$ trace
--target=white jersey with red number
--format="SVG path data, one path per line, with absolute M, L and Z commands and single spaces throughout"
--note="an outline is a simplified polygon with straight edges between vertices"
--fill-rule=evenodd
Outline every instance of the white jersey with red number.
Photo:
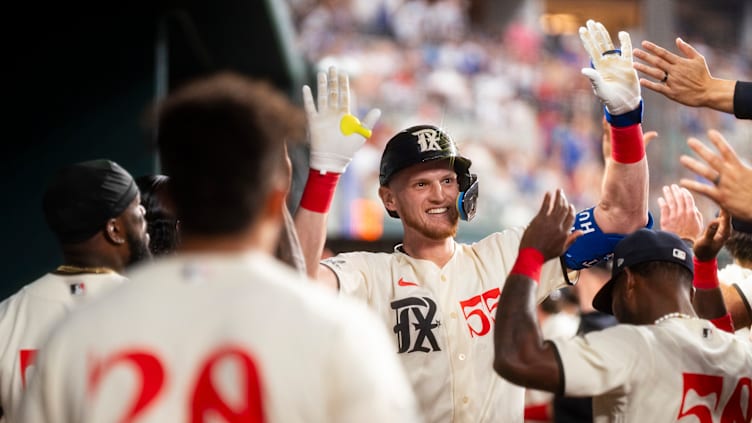
M 698 319 L 672 318 L 655 325 L 638 326 L 619 325 L 569 340 L 558 339 L 554 340 L 563 368 L 564 394 L 571 396 L 593 396 L 593 414 L 595 423 L 614 422 L 634 423 L 655 422 L 749 422 L 752 417 L 752 344 L 716 328 L 710 321 Z
M 497 376 L 492 367 L 494 354 L 493 331 L 497 303 L 508 272 L 513 266 L 517 257 L 522 229 L 510 229 L 487 237 L 472 245 L 456 243 L 453 258 L 441 269 L 430 261 L 412 258 L 396 248 L 394 253 L 346 253 L 321 261 L 337 275 L 342 293 L 364 299 L 379 314 L 392 334 L 395 347 L 407 373 L 428 422 L 522 422 L 524 406 L 524 389 L 508 382 Z M 544 265 L 538 295 L 539 302 L 553 290 L 565 284 L 559 260 L 551 260 Z
M 240 255 L 189 255 L 167 258 L 145 266 L 130 275 L 130 282 L 93 305 L 80 309 L 58 327 L 38 357 L 37 370 L 20 407 L 27 422 L 197 422 L 201 421 L 254 422 L 416 422 L 419 408 L 379 321 L 363 305 L 342 302 L 329 292 L 306 282 L 289 268 L 271 258 L 251 253 Z
M 82 274 L 70 275 L 48 274 L 25 286 L 17 293 L 0 303 L 0 401 L 7 423 L 16 421 L 14 409 L 19 404 L 24 387 L 32 372 L 34 358 L 49 329 L 62 319 L 70 310 L 108 290 L 120 284 L 125 278 L 114 272 L 104 274 Z

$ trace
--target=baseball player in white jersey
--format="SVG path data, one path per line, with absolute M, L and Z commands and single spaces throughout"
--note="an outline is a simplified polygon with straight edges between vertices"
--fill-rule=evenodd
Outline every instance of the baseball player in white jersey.
M 734 324 L 738 334 L 748 337 L 752 336 L 750 329 L 752 322 L 752 222 L 732 217 L 731 222 L 732 229 L 730 237 L 725 243 L 725 247 L 733 257 L 734 261 L 718 271 L 718 275 L 723 291 L 726 306 L 733 317 Z
M 329 75 L 319 73 L 317 106 L 308 87 L 303 88 L 311 135 L 311 170 L 295 219 L 310 276 L 369 303 L 392 333 L 395 351 L 399 354 L 428 422 L 519 422 L 523 420 L 524 390 L 492 374 L 494 316 L 505 277 L 515 260 L 523 229 L 511 229 L 495 233 L 471 245 L 457 243 L 454 239 L 459 219 L 470 220 L 474 216 L 478 187 L 477 177 L 470 172 L 471 161 L 460 155 L 452 138 L 433 124 L 414 126 L 396 134 L 386 145 L 380 165 L 380 197 L 390 216 L 402 219 L 404 238 L 391 254 L 358 252 L 341 254 L 318 264 L 326 236 L 326 217 L 336 182 L 372 126 L 378 113 L 368 113 L 362 125 L 349 114 L 349 91 L 347 77 L 330 68 Z M 640 123 L 642 107 L 639 84 L 631 62 L 631 54 L 619 55 L 601 24 L 596 35 L 582 37 L 596 67 L 582 71 L 593 81 L 594 90 L 606 107 L 607 117 L 613 129 L 611 158 L 607 161 L 601 202 L 579 214 L 574 227 L 588 233 L 558 260 L 552 260 L 543 267 L 542 288 L 537 293 L 538 301 L 565 282 L 565 268 L 578 270 L 610 256 L 621 235 L 651 224 L 647 211 L 647 167 Z M 625 52 L 631 52 L 628 37 L 621 40 Z
M 623 239 L 615 248 L 612 277 L 593 299 L 593 306 L 600 311 L 613 314 L 620 321 L 619 325 L 571 339 L 544 340 L 538 331 L 534 303 L 542 262 L 559 256 L 580 232 L 571 233 L 569 229 L 574 218 L 574 209 L 559 190 L 554 197 L 547 193 L 540 211 L 528 227 L 521 241 L 519 255 L 497 307 L 494 368 L 503 377 L 522 386 L 562 393 L 568 396 L 593 396 L 594 422 L 749 422 L 752 417 L 752 344 L 716 328 L 712 322 L 697 317 L 691 301 L 694 267 L 692 250 L 677 236 L 668 232 L 641 229 Z M 717 228 L 707 231 L 704 239 L 695 244 L 696 252 L 700 248 L 720 250 L 724 240 L 714 238 Z
M 272 257 L 282 227 L 289 168 L 284 166 L 283 139 L 291 135 L 299 111 L 269 85 L 222 73 L 190 84 L 168 97 L 159 108 L 159 152 L 166 174 L 170 175 L 169 193 L 181 224 L 181 240 L 176 256 L 159 259 L 129 274 L 129 281 L 93 305 L 79 309 L 56 329 L 38 357 L 37 368 L 20 409 L 25 422 L 102 422 L 125 421 L 152 422 L 420 422 L 417 403 L 380 322 L 361 304 L 342 303 L 328 291 L 316 287 Z
M 0 303 L 0 337 L 3 347 L 0 351 L 0 404 L 6 422 L 17 421 L 15 411 L 32 371 L 36 354 L 48 330 L 71 310 L 119 284 L 125 279 L 120 275 L 126 265 L 148 256 L 148 239 L 143 208 L 139 205 L 138 190 L 130 174 L 114 162 L 103 160 L 96 160 L 65 166 L 57 172 L 44 194 L 44 213 L 47 222 L 59 241 L 65 262 L 54 271 L 25 286 L 18 292 Z

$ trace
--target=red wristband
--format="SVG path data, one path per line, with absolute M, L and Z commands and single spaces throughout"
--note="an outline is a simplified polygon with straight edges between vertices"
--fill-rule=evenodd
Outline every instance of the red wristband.
M 611 126 L 611 156 L 617 163 L 628 164 L 635 163 L 641 160 L 645 155 L 645 149 L 642 130 L 640 123 L 624 127 Z
M 734 326 L 732 318 L 729 312 L 727 314 L 721 317 L 710 320 L 717 328 L 727 332 L 734 333 Z
M 541 271 L 544 260 L 543 254 L 537 249 L 529 247 L 521 249 L 514 265 L 509 274 L 518 274 L 526 276 L 538 283 L 540 279 Z
M 526 406 L 524 410 L 524 420 L 547 421 L 551 420 L 548 404 L 544 404 L 530 405 Z
M 323 175 L 320 171 L 310 168 L 308 178 L 302 196 L 300 203 L 300 207 L 304 208 L 311 211 L 319 213 L 326 213 L 329 209 L 335 192 L 336 186 L 341 174 L 328 172 Z
M 706 261 L 700 261 L 695 257 L 693 258 L 694 264 L 694 270 L 693 287 L 700 289 L 713 289 L 719 287 L 719 282 L 717 268 L 717 260 L 716 258 Z

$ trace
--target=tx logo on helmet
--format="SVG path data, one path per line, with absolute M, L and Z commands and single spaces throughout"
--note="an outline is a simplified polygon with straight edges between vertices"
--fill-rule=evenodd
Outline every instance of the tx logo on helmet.
M 440 138 L 439 136 L 439 132 L 433 129 L 424 129 L 411 133 L 419 138 L 417 141 L 419 145 L 421 153 L 427 151 L 439 151 L 442 149 L 439 143 Z

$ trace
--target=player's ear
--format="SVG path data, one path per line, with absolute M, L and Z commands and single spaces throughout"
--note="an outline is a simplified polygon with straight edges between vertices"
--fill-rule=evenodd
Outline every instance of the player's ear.
M 106 223 L 104 232 L 106 239 L 115 244 L 120 245 L 124 244 L 126 241 L 126 233 L 124 224 L 119 216 L 118 218 L 110 218 Z
M 635 288 L 636 290 L 636 276 L 629 267 L 624 267 L 625 275 L 625 285 L 624 294 L 626 298 L 631 299 L 636 295 Z
M 379 195 L 386 209 L 389 211 L 397 212 L 396 208 L 395 195 L 389 187 L 380 186 L 379 189 Z

